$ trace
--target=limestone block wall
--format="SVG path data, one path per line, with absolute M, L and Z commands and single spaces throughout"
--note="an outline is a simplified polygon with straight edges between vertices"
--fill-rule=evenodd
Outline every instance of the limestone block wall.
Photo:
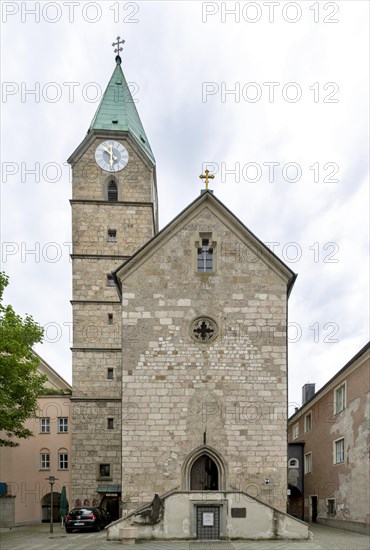
M 95 162 L 95 149 L 104 139 L 95 139 L 73 167 L 72 223 L 73 245 L 73 402 L 72 410 L 73 426 L 73 472 L 72 487 L 73 499 L 92 500 L 98 497 L 96 490 L 98 484 L 121 484 L 121 367 L 122 361 L 121 306 L 115 286 L 110 286 L 107 275 L 131 255 L 153 235 L 155 228 L 156 199 L 153 167 L 131 145 L 130 140 L 112 137 L 122 142 L 129 152 L 129 163 L 121 172 L 110 174 L 100 169 Z M 118 202 L 107 202 L 107 184 L 113 179 L 118 184 Z M 100 463 L 110 464 L 112 474 L 109 479 L 98 479 L 97 472 Z M 107 428 L 107 418 L 114 418 L 114 428 Z M 108 230 L 116 230 L 115 240 L 108 234 Z M 108 321 L 108 314 L 113 314 L 113 322 Z
M 98 301 L 118 301 L 118 294 L 115 286 L 109 286 L 107 278 L 116 265 L 111 259 L 101 258 L 75 258 L 73 262 L 73 300 Z
M 73 351 L 73 363 L 74 367 L 73 374 L 73 395 L 77 397 L 106 398 L 111 397 L 114 399 L 120 398 L 121 394 L 121 374 L 122 354 L 121 350 L 115 351 L 107 349 L 108 350 Z M 108 378 L 108 368 L 113 368 L 113 379 Z
M 155 492 L 160 494 L 179 486 L 188 489 L 183 477 L 182 466 L 188 454 L 205 442 L 223 456 L 226 472 L 226 487 L 245 491 L 284 511 L 286 504 L 286 404 L 287 400 L 286 331 L 286 283 L 218 218 L 206 208 L 123 280 L 123 326 L 124 342 L 122 388 L 122 449 L 123 485 L 132 484 L 138 489 L 128 500 L 127 507 L 134 507 L 138 502 L 150 500 Z M 200 234 L 210 232 L 215 243 L 215 272 L 210 274 L 196 273 L 196 243 Z M 191 337 L 191 322 L 198 316 L 209 316 L 218 323 L 219 336 L 209 344 L 196 341 Z M 267 478 L 271 481 L 267 488 L 263 480 Z
M 145 164 L 131 145 L 126 139 L 117 139 L 127 148 L 129 155 L 129 161 L 126 167 L 121 171 L 114 175 L 118 185 L 118 201 L 141 202 L 148 202 L 152 201 L 152 186 L 147 183 L 153 181 L 153 170 Z M 73 192 L 72 199 L 105 200 L 104 187 L 107 181 L 111 176 L 97 165 L 95 161 L 95 153 L 96 149 L 105 139 L 97 138 L 76 163 L 73 168 Z
M 153 235 L 153 208 L 151 203 L 138 204 L 103 202 L 82 202 L 72 203 L 72 229 L 74 237 L 73 244 L 73 254 L 108 255 L 113 256 L 113 268 L 120 264 L 120 258 L 131 255 Z M 108 230 L 116 230 L 116 242 L 109 241 Z
M 74 317 L 73 332 L 73 347 L 96 347 L 98 343 L 101 347 L 108 348 L 117 348 L 121 346 L 121 306 L 119 302 L 113 303 L 102 303 L 98 305 L 94 303 L 84 302 L 74 304 L 73 319 Z
M 120 466 L 121 444 L 121 406 L 119 400 L 113 401 L 111 397 L 109 400 L 89 401 L 73 401 L 72 405 L 73 411 L 73 424 L 72 457 L 73 461 L 72 480 L 73 506 L 75 500 L 79 498 L 82 502 L 87 498 L 91 503 L 94 498 L 100 499 L 96 490 L 99 484 L 121 483 L 121 470 Z M 109 464 L 111 469 L 111 477 L 107 479 L 99 478 L 99 464 Z M 108 429 L 108 418 L 114 418 L 114 429 Z

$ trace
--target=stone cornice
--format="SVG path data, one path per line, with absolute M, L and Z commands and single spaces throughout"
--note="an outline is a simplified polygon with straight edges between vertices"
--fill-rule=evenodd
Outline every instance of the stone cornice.
M 76 347 L 72 347 L 70 348 L 72 352 L 93 352 L 104 353 L 108 352 L 113 353 L 122 353 L 122 348 L 96 348 Z
M 113 304 L 121 305 L 121 302 L 119 301 L 115 301 L 91 300 L 70 300 L 71 305 L 78 304 L 90 304 L 109 305 L 115 305 Z
M 127 255 L 123 255 L 115 254 L 110 255 L 106 254 L 107 255 L 99 254 L 70 254 L 71 259 L 98 259 L 96 260 L 103 259 L 110 259 L 114 260 L 116 259 L 124 261 L 130 258 L 132 256 Z
M 105 200 L 85 199 L 70 199 L 70 205 L 77 204 L 85 204 L 104 205 L 109 207 L 120 206 L 126 206 L 130 207 L 134 206 L 139 207 L 146 207 L 153 208 L 153 202 L 139 202 L 135 201 L 133 202 L 125 201 L 121 201 L 109 202 Z
M 79 396 L 81 397 L 74 396 L 70 396 L 71 401 L 82 401 L 87 402 L 85 401 L 92 402 L 100 401 L 111 402 L 121 402 L 122 400 L 121 398 L 113 397 L 87 397 Z

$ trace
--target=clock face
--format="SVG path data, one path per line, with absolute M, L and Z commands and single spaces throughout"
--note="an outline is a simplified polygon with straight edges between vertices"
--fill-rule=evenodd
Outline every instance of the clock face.
M 95 159 L 98 165 L 104 170 L 108 172 L 117 172 L 123 169 L 128 163 L 129 155 L 127 149 L 120 143 L 111 139 L 100 144 L 97 148 L 95 154 Z

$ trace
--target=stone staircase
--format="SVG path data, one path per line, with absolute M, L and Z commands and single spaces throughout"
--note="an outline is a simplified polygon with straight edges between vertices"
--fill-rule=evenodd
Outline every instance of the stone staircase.
M 199 538 L 209 538 L 217 538 L 225 540 L 244 540 L 289 539 L 304 540 L 308 538 L 308 525 L 301 521 L 241 491 L 182 491 L 176 488 L 160 496 L 164 504 L 163 513 L 154 524 L 146 523 L 145 514 L 140 518 L 140 513 L 150 509 L 151 503 L 143 504 L 125 516 L 107 526 L 107 540 L 118 540 L 129 543 L 146 540 L 195 540 Z M 202 523 L 202 510 L 208 510 L 208 520 L 213 511 L 216 512 L 215 532 L 209 529 L 199 528 Z

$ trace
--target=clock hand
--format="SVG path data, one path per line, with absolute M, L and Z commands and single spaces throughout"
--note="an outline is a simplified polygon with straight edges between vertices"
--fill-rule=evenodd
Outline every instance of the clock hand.
M 111 168 L 113 165 L 113 161 L 117 161 L 118 159 L 113 153 L 113 145 L 110 145 L 110 149 L 109 149 L 105 146 L 103 146 L 103 150 L 109 154 L 110 156 L 110 161 L 109 161 Z
M 110 156 L 110 165 L 112 168 L 113 164 L 113 160 L 114 158 L 113 151 L 113 146 L 114 145 L 110 144 L 110 150 L 109 148 L 108 152 Z
M 110 155 L 111 159 L 110 157 L 110 163 L 112 167 L 113 161 L 113 160 L 116 161 L 119 159 L 113 154 L 113 145 L 110 145 L 110 150 L 108 151 Z

